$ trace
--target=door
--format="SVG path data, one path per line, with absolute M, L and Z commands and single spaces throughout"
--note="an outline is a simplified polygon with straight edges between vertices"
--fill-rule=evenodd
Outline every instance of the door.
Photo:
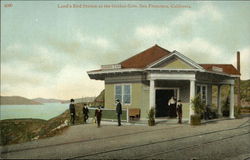
M 174 89 L 157 89 L 156 92 L 156 112 L 155 116 L 158 117 L 165 117 L 169 116 L 169 112 L 168 101 L 172 96 L 175 96 L 175 92 L 176 93 Z

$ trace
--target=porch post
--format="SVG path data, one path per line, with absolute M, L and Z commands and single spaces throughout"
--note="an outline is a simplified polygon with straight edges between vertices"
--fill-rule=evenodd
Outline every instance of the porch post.
M 217 98 L 218 114 L 220 117 L 222 115 L 221 108 L 221 85 L 216 86 L 218 87 Z
M 194 113 L 194 111 L 192 107 L 192 102 L 191 101 L 195 96 L 195 80 L 190 80 L 190 98 L 189 113 L 189 123 L 191 123 L 191 115 L 195 114 Z
M 150 80 L 150 104 L 149 102 L 150 106 L 149 105 L 150 109 L 154 107 L 155 107 L 155 80 Z
M 231 119 L 235 118 L 234 115 L 234 84 L 230 84 L 230 118 L 233 118 Z

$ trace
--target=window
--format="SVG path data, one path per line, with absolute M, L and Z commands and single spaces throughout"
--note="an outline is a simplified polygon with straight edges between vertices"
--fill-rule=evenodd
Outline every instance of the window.
M 118 99 L 122 102 L 120 103 L 126 104 L 130 104 L 131 102 L 131 85 L 129 84 L 126 84 L 122 85 L 116 85 L 115 88 L 115 99 Z
M 123 102 L 126 104 L 130 104 L 130 85 L 124 85 L 124 87 L 123 92 L 124 90 L 123 95 Z
M 115 85 L 115 99 L 123 100 L 122 99 L 122 86 L 121 85 L 117 85 L 116 87 Z
M 207 103 L 207 86 L 205 85 L 197 85 L 196 88 L 196 94 L 200 94 L 202 102 L 203 101 L 206 105 Z

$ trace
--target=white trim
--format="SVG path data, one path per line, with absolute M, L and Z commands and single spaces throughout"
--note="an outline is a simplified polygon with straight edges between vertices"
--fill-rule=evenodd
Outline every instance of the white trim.
M 171 72 L 176 71 L 178 72 L 183 71 L 188 72 L 189 71 L 196 72 L 201 70 L 197 69 L 173 69 L 159 68 L 147 68 L 144 70 L 155 71 L 167 71 Z
M 194 115 L 195 114 L 194 110 L 192 106 L 192 100 L 195 96 L 196 92 L 195 94 L 196 90 L 195 83 L 195 80 L 190 80 L 190 89 L 189 104 L 189 123 L 191 123 L 191 115 Z
M 187 57 L 183 55 L 177 51 L 173 50 L 175 51 L 171 52 L 173 53 L 162 58 L 157 61 L 153 62 L 153 63 L 148 65 L 147 67 L 148 68 L 146 69 L 151 68 L 156 65 L 164 61 L 165 60 L 166 60 L 174 56 L 176 56 L 180 58 L 182 60 L 195 68 L 196 68 L 200 71 L 205 71 L 203 67 L 202 67 L 192 60 Z
M 230 84 L 230 118 L 233 119 L 235 118 L 234 113 L 234 84 Z
M 227 76 L 232 77 L 240 77 L 240 75 L 233 75 L 222 72 L 209 71 L 207 70 L 204 72 L 215 74 Z
M 118 84 L 115 84 L 114 87 L 114 98 L 116 101 L 116 86 L 121 86 L 121 100 L 120 100 L 122 105 L 124 106 L 125 105 L 131 105 L 132 103 L 132 84 L 130 83 L 122 83 Z M 124 103 L 123 96 L 124 87 L 125 85 L 129 85 L 130 87 L 130 103 Z M 115 101 L 114 104 L 115 106 Z
M 147 80 L 195 80 L 195 75 L 194 73 L 190 74 L 192 73 L 187 74 L 187 73 L 185 74 L 181 73 L 183 74 L 178 73 L 180 74 L 175 73 L 171 74 L 161 73 L 150 73 L 149 75 L 148 73 Z
M 115 73 L 130 72 L 143 71 L 145 70 L 141 69 L 132 68 L 130 69 L 118 69 L 112 70 L 98 71 L 87 71 L 87 74 L 92 75 L 98 74 L 111 73 Z
M 222 75 L 234 78 L 237 78 L 241 76 L 239 75 L 233 75 L 222 72 L 224 73 L 221 73 L 213 71 L 204 70 L 203 68 L 203 70 L 197 69 L 173 69 L 157 68 L 150 68 L 140 69 L 134 68 L 130 68 L 128 69 L 115 69 L 114 71 L 114 69 L 102 71 L 87 71 L 88 76 L 89 75 L 104 74 L 114 73 L 112 74 L 117 73 L 131 72 L 135 72 L 152 71 L 161 71 L 178 72 L 182 72 L 180 71 L 189 72 L 197 72 L 197 71 L 209 73 L 214 74 Z
M 150 85 L 149 90 L 150 88 L 149 93 L 149 109 L 154 108 L 155 108 L 155 80 L 150 80 Z

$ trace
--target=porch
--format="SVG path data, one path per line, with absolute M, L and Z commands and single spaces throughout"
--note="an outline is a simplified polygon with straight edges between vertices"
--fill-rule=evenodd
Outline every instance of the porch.
M 234 78 L 224 75 L 213 73 L 204 73 L 200 72 L 194 73 L 181 72 L 177 73 L 158 72 L 153 72 L 148 75 L 147 79 L 149 80 L 149 100 L 150 108 L 154 107 L 156 110 L 156 118 L 159 116 L 168 116 L 168 113 L 163 113 L 159 114 L 159 112 L 163 111 L 164 105 L 166 106 L 168 101 L 173 95 L 177 100 L 181 100 L 183 105 L 183 119 L 187 119 L 190 123 L 190 117 L 194 114 L 194 110 L 192 108 L 191 100 L 198 94 L 200 94 L 202 99 L 208 107 L 212 107 L 212 86 L 217 86 L 217 101 L 216 106 L 218 115 L 221 116 L 222 114 L 222 98 L 221 91 L 222 85 L 226 85 L 230 86 L 230 105 L 229 116 L 232 120 L 234 117 Z

